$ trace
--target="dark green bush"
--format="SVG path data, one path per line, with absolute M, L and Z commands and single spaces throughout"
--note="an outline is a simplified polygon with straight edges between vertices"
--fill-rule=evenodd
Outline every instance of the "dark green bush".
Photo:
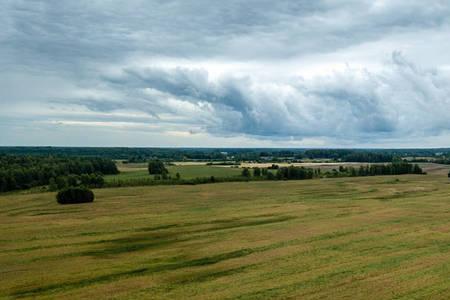
M 241 174 L 242 176 L 247 178 L 251 177 L 251 174 L 248 168 L 243 168 L 242 170 L 242 174 Z
M 58 192 L 57 197 L 57 202 L 60 204 L 69 204 L 86 203 L 93 202 L 94 200 L 94 193 L 90 190 L 84 187 L 69 187 Z
M 148 163 L 148 171 L 150 175 L 161 175 L 168 174 L 168 170 L 166 169 L 164 164 L 162 161 L 158 160 L 153 160 Z

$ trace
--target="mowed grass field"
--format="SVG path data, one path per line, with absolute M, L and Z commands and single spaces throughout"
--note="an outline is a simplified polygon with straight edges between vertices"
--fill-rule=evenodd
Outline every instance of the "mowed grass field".
M 176 172 L 180 174 L 181 178 L 186 179 L 191 179 L 199 177 L 207 177 L 214 176 L 218 178 L 221 177 L 229 177 L 241 175 L 242 169 L 236 168 L 218 166 L 196 165 L 175 165 L 167 167 L 170 175 L 175 179 Z M 111 175 L 105 176 L 105 182 L 111 182 L 117 180 L 150 179 L 154 177 L 149 175 L 146 164 L 135 164 L 125 165 L 119 164 L 119 169 L 121 173 L 117 175 Z
M 445 175 L 414 175 L 328 179 L 278 182 L 274 181 L 212 184 L 193 186 L 160 186 L 94 190 L 97 197 L 93 204 L 59 206 L 51 193 L 0 196 L 0 298 L 67 299 L 256 299 L 284 298 L 301 299 L 448 299 L 450 294 L 450 185 Z

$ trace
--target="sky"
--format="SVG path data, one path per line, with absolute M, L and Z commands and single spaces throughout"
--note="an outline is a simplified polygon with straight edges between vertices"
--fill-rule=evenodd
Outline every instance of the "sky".
M 32 146 L 222 147 L 326 147 L 351 148 L 450 147 L 450 2 L 446 0 L 425 1 L 421 0 L 195 0 L 83 0 L 71 1 L 49 0 L 2 0 L 0 14 L 0 145 Z

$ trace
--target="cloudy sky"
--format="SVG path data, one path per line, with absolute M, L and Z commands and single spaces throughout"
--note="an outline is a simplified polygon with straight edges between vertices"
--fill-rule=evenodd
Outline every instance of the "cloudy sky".
M 0 13 L 0 145 L 136 146 L 263 147 L 431 147 L 450 146 L 450 2 L 446 0 L 425 1 L 421 0 L 226 0 L 80 0 L 74 1 L 2 0 Z

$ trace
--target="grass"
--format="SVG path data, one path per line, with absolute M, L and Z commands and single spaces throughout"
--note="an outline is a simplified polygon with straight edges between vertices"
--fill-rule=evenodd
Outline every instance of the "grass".
M 230 183 L 190 186 L 165 186 L 101 189 L 95 191 L 97 198 L 93 204 L 59 206 L 52 193 L 0 195 L 0 298 L 123 299 L 149 298 L 156 299 L 257 299 L 284 298 L 311 299 L 447 299 L 450 292 L 450 185 L 443 175 L 343 178 L 301 181 Z
M 174 166 L 168 166 L 167 168 L 171 176 L 175 178 L 176 173 L 179 173 L 183 179 L 192 179 L 198 177 L 208 177 L 213 176 L 218 178 L 221 177 L 226 177 L 239 176 L 243 170 L 239 168 L 222 167 L 220 166 L 194 165 L 176 165 Z M 105 182 L 112 182 L 118 180 L 135 180 L 153 178 L 148 173 L 146 166 L 142 164 L 136 164 L 132 166 L 120 168 L 121 173 L 117 175 L 109 175 L 105 176 Z

